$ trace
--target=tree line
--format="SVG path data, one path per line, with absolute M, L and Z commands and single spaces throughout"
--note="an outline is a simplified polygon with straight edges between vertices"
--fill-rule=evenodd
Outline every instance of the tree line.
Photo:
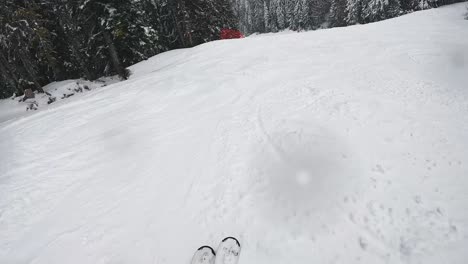
M 297 30 L 312 30 L 321 28 L 338 27 L 357 24 L 363 24 L 382 20 L 395 17 L 406 13 L 464 1 L 466 0 L 234 0 L 234 8 L 239 19 L 241 30 L 247 34 L 256 33 L 275 32 L 286 29 Z
M 128 78 L 129 73 L 126 67 L 165 51 L 178 48 L 190 47 L 218 38 L 220 30 L 225 27 L 235 27 L 237 22 L 234 16 L 229 0 L 0 0 L 0 98 L 10 97 L 13 93 L 21 96 L 26 89 L 41 91 L 42 86 L 53 81 L 78 78 L 93 80 L 101 76 L 118 74 L 122 79 Z
M 218 39 L 222 28 L 238 28 L 246 34 L 257 32 L 276 32 L 283 29 L 308 30 L 326 27 L 335 27 L 376 21 L 397 16 L 408 12 L 456 2 L 461 0 L 0 0 L 0 98 L 23 94 L 25 90 L 42 91 L 42 86 L 53 81 L 81 78 L 94 80 L 101 76 L 118 75 L 123 79 L 128 79 L 130 72 L 125 68 L 159 53 L 173 49 L 190 47 L 206 42 Z

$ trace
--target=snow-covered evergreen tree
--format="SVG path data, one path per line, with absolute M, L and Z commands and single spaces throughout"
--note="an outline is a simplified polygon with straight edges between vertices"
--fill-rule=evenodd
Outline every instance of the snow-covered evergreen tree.
M 346 11 L 345 11 L 347 15 L 346 18 L 346 23 L 349 25 L 358 24 L 363 23 L 362 16 L 363 2 L 367 0 L 347 0 Z
M 405 12 L 411 12 L 418 9 L 419 4 L 419 0 L 400 0 L 400 6 L 402 11 Z
M 330 9 L 329 18 L 330 26 L 335 27 L 347 26 L 346 25 L 346 17 L 347 19 L 346 7 L 347 1 L 345 0 L 332 0 Z
M 6 62 L 2 68 L 3 76 L 8 79 L 9 85 L 15 85 L 17 94 L 22 94 L 25 89 L 34 89 L 41 90 L 41 77 L 47 80 L 46 76 L 40 76 L 41 67 L 47 68 L 52 67 L 56 67 L 54 55 L 51 46 L 51 35 L 49 31 L 45 26 L 46 19 L 44 19 L 38 11 L 38 7 L 34 1 L 5 1 L 1 13 L 2 26 L 1 31 L 1 40 L 0 44 L 2 48 L 2 62 Z
M 363 6 L 362 13 L 362 17 L 363 21 L 367 23 L 372 22 L 378 21 L 397 16 L 401 12 L 399 0 L 370 0 Z
M 327 15 L 329 14 L 330 9 L 331 5 L 331 1 L 315 0 L 309 0 L 310 20 L 310 27 L 314 29 L 319 28 L 321 27 L 323 23 L 325 23 L 328 19 Z
M 309 17 L 310 12 L 308 2 L 308 0 L 298 0 L 295 4 L 293 14 L 294 14 L 292 18 L 291 17 L 290 28 L 293 30 L 304 30 L 309 29 L 311 25 L 310 22 L 310 15 Z

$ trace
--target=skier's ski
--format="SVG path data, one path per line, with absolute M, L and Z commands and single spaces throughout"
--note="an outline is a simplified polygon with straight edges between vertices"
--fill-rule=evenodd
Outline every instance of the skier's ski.
M 224 239 L 223 239 L 218 248 L 216 256 L 215 264 L 236 264 L 238 263 L 239 255 L 240 257 L 241 246 L 239 242 L 236 238 L 232 237 L 228 237 Z
M 214 251 L 211 247 L 207 246 L 202 246 L 196 251 L 192 259 L 191 264 L 214 264 L 216 255 Z

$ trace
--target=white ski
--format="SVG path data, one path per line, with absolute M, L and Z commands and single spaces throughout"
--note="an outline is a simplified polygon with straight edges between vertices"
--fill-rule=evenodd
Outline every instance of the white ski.
M 228 238 L 223 239 L 218 248 L 216 255 L 215 264 L 237 264 L 239 259 L 241 248 L 241 246 L 239 242 L 236 238 L 230 237 L 226 237 Z
M 196 251 L 192 259 L 191 264 L 214 264 L 216 255 L 214 251 L 211 247 L 207 246 L 202 246 Z

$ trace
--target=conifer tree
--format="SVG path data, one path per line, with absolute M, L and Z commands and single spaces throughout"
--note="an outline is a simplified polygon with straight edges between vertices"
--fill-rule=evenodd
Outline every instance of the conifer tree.
M 329 18 L 330 26 L 333 27 L 339 27 L 346 26 L 346 17 L 347 19 L 346 7 L 347 1 L 345 0 L 332 0 L 330 9 Z

